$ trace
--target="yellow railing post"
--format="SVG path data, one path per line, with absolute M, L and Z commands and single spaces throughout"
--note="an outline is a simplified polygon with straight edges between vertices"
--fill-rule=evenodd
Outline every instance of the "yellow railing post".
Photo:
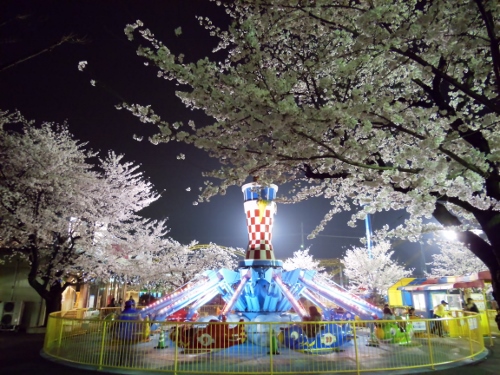
M 269 323 L 267 323 L 269 334 L 269 368 L 270 366 L 269 373 L 272 375 L 273 371 L 273 348 L 272 339 L 271 324 Z
M 360 375 L 360 365 L 358 348 L 357 335 L 356 327 L 356 323 L 354 322 L 352 325 L 353 329 L 353 333 L 354 345 L 355 352 L 356 366 L 357 374 Z
M 178 357 L 179 339 L 179 325 L 177 322 L 175 327 L 176 333 L 174 345 L 175 345 L 174 362 L 174 373 L 175 375 L 177 374 L 178 366 Z M 162 329 L 164 328 L 162 327 L 161 327 Z
M 99 356 L 99 364 L 98 369 L 101 370 L 102 370 L 103 365 L 104 349 L 105 340 L 107 329 L 107 322 L 105 319 L 104 324 L 102 334 L 101 344 Z
M 473 350 L 471 333 L 470 324 L 471 319 L 473 319 L 473 317 L 469 316 L 468 317 L 469 333 L 469 344 L 471 353 L 469 354 L 473 355 Z M 477 325 L 477 321 L 476 319 L 476 323 Z
M 431 339 L 430 324 L 429 320 L 427 320 L 426 323 L 426 327 L 428 342 L 430 359 L 431 369 L 435 369 L 434 363 L 434 359 L 433 355 Z
M 269 336 L 269 346 L 270 352 L 269 350 L 270 360 L 270 374 L 272 375 L 273 373 L 273 354 L 272 336 L 273 332 L 272 331 L 272 326 L 269 322 L 268 324 Z
M 59 334 L 57 350 L 57 354 L 59 357 L 60 353 L 60 350 L 62 342 L 63 329 L 64 325 L 63 322 L 64 322 L 62 317 L 60 317 L 59 320 L 59 328 L 60 326 Z
M 491 326 L 490 325 L 490 321 L 489 316 L 487 308 L 485 311 L 485 315 L 487 322 L 486 327 L 487 325 L 489 339 L 490 343 L 490 347 L 493 347 L 494 345 L 492 334 Z

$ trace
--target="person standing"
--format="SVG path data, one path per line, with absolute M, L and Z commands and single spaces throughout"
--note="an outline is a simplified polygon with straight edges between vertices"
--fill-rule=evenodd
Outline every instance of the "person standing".
M 383 315 L 382 320 L 396 320 L 396 318 L 394 314 L 390 308 L 388 307 L 384 307 L 383 311 Z
M 303 321 L 308 322 L 312 322 L 310 323 L 306 323 L 304 327 L 303 327 L 305 334 L 306 332 L 307 337 L 311 337 L 309 338 L 315 337 L 320 327 L 319 323 L 315 323 L 317 322 L 321 322 L 322 320 L 322 314 L 318 311 L 317 307 L 313 305 L 309 307 L 309 316 L 305 316 L 303 317 Z
M 414 307 L 410 307 L 408 310 L 408 318 L 411 319 L 417 319 L 417 316 L 415 314 L 415 309 Z
M 390 307 L 384 307 L 383 311 L 383 315 L 382 320 L 388 320 L 393 321 L 397 320 L 395 315 L 393 311 L 392 311 Z M 404 331 L 403 325 L 398 324 L 398 326 L 403 333 L 403 329 Z M 391 323 L 385 323 L 384 326 L 389 327 Z
M 434 307 L 434 311 L 433 316 L 434 319 L 441 319 L 445 317 L 446 313 L 445 307 L 449 304 L 446 301 L 442 300 L 440 304 Z M 441 320 L 436 320 L 432 329 L 431 332 L 435 334 L 437 333 L 440 337 L 444 336 L 443 328 L 443 324 Z
M 391 311 L 391 314 L 394 314 L 393 310 L 391 309 L 389 304 L 385 303 L 383 309 L 385 315 L 385 310 L 388 309 Z
M 134 309 L 136 304 L 134 299 L 131 294 L 130 297 L 128 301 L 126 302 L 129 302 L 133 305 Z
M 322 321 L 322 314 L 319 312 L 317 307 L 315 306 L 310 306 L 309 309 L 309 313 L 310 321 Z
M 472 298 L 467 298 L 467 302 L 465 307 L 465 311 L 477 313 L 479 313 L 479 310 L 477 306 Z
M 131 340 L 137 338 L 139 334 L 142 330 L 143 326 L 141 322 L 143 320 L 139 313 L 139 311 L 135 309 L 135 305 L 130 299 L 125 302 L 125 306 L 123 310 L 120 314 L 118 318 L 120 321 L 118 327 L 118 338 L 126 340 Z

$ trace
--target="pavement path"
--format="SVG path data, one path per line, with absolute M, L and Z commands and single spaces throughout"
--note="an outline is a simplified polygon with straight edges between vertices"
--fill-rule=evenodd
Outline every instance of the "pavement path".
M 86 370 L 62 365 L 45 359 L 39 354 L 43 346 L 44 334 L 30 334 L 19 332 L 8 332 L 2 331 L 0 334 L 0 374 L 5 375 L 88 375 L 104 374 L 100 371 Z M 500 375 L 500 339 L 496 338 L 496 346 L 489 348 L 489 353 L 486 359 L 469 365 L 437 370 L 431 370 L 419 373 L 431 373 L 435 375 Z M 412 371 L 411 375 L 418 372 Z M 489 346 L 489 339 L 487 343 Z

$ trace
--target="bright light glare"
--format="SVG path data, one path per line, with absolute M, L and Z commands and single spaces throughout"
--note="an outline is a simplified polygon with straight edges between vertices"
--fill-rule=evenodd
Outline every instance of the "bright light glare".
M 451 230 L 443 230 L 442 233 L 444 237 L 448 240 L 452 241 L 457 239 L 457 233 L 455 231 Z

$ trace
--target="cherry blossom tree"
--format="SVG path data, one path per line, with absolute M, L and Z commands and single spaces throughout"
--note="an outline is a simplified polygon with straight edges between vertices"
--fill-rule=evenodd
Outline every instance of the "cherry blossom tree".
M 194 241 L 180 251 L 171 252 L 169 259 L 165 264 L 162 277 L 151 280 L 152 284 L 158 285 L 167 290 L 172 290 L 177 289 L 196 277 L 200 273 L 206 270 L 217 270 L 222 268 L 233 269 L 237 268 L 239 254 L 246 252 L 242 249 L 238 249 L 229 247 L 223 247 L 212 243 L 205 245 L 199 245 Z
M 411 216 L 397 228 L 384 228 L 386 234 L 418 241 L 430 218 L 459 232 L 459 239 L 491 270 L 495 294 L 500 296 L 500 47 L 499 30 L 500 8 L 494 0 L 453 0 L 431 1 L 403 0 L 358 2 L 346 0 L 317 1 L 277 0 L 238 0 L 223 3 L 233 22 L 226 31 L 201 16 L 200 23 L 219 41 L 214 58 L 190 62 L 182 53 L 172 52 L 139 21 L 124 30 L 130 39 L 139 34 L 148 44 L 137 49 L 139 55 L 150 60 L 158 69 L 158 77 L 180 83 L 177 94 L 187 107 L 202 110 L 215 120 L 211 125 L 164 121 L 149 105 L 123 104 L 144 122 L 157 125 L 160 132 L 150 140 L 154 143 L 180 141 L 192 144 L 220 160 L 222 167 L 207 175 L 206 187 L 199 199 L 203 202 L 215 194 L 223 194 L 229 186 L 243 184 L 249 176 L 258 176 L 262 184 L 295 182 L 288 198 L 292 202 L 323 195 L 332 205 L 313 235 L 320 231 L 337 212 L 360 207 L 349 224 L 370 214 L 386 210 L 406 210 Z M 487 242 L 470 229 L 483 229 Z
M 97 154 L 84 148 L 85 144 L 73 139 L 66 125 L 45 123 L 37 127 L 17 113 L 11 114 L 0 112 L 0 236 L 2 249 L 27 260 L 30 266 L 28 282 L 46 302 L 47 312 L 60 310 L 62 293 L 68 286 L 96 276 L 108 275 L 115 269 L 117 256 L 103 245 L 112 243 L 117 236 L 118 231 L 108 232 L 107 228 L 129 222 L 135 230 L 141 230 L 137 212 L 159 198 L 150 184 L 132 163 L 122 161 L 123 157 L 111 152 L 97 164 L 90 162 L 96 159 Z
M 127 283 L 133 284 L 149 290 L 171 291 L 180 287 L 197 276 L 196 275 L 208 269 L 218 269 L 222 268 L 235 269 L 237 265 L 237 260 L 246 252 L 242 249 L 223 247 L 215 244 L 199 245 L 195 240 L 186 246 L 167 236 L 169 231 L 165 220 L 158 221 L 145 218 L 139 218 L 131 221 L 112 223 L 101 229 L 101 233 L 95 234 L 99 239 L 96 244 L 99 259 L 105 259 L 108 266 L 108 275 Z M 105 235 L 100 234 L 105 231 Z
M 486 265 L 478 258 L 470 253 L 470 250 L 461 243 L 456 241 L 440 241 L 438 244 L 440 248 L 440 253 L 432 255 L 433 261 L 428 263 L 431 267 L 430 276 L 432 277 L 468 275 L 472 273 L 476 273 L 487 269 Z
M 290 271 L 296 269 L 302 269 L 313 270 L 317 271 L 321 273 L 326 269 L 320 265 L 320 260 L 314 259 L 313 255 L 309 254 L 310 249 L 307 248 L 303 250 L 298 250 L 293 252 L 292 257 L 285 259 L 283 263 L 283 269 L 286 271 Z
M 144 285 L 152 280 L 165 279 L 166 271 L 175 253 L 186 251 L 187 247 L 168 237 L 169 230 L 166 225 L 166 220 L 153 220 L 145 218 L 137 218 L 133 220 L 108 224 L 100 233 L 96 233 L 96 252 L 99 257 L 104 258 L 109 266 L 109 275 L 123 282 Z
M 390 250 L 390 243 L 386 241 L 378 243 L 371 248 L 371 252 L 368 251 L 366 247 L 354 247 L 346 251 L 346 254 L 342 261 L 345 267 L 344 272 L 349 279 L 349 288 L 352 290 L 367 290 L 373 300 L 378 302 L 381 296 L 387 295 L 387 289 L 399 280 L 412 274 L 413 269 L 407 270 L 393 258 L 394 252 Z

